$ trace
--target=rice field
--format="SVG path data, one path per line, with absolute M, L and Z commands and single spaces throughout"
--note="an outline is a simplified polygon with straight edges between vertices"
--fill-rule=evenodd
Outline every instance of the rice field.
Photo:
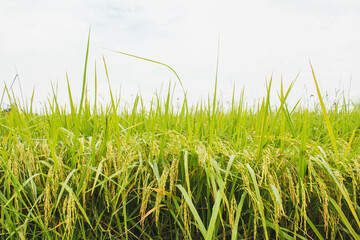
M 266 96 L 256 106 L 248 106 L 243 99 L 243 93 L 234 93 L 230 109 L 224 109 L 221 100 L 216 98 L 216 89 L 210 101 L 190 106 L 185 98 L 180 108 L 174 108 L 170 86 L 166 97 L 154 97 L 150 109 L 145 108 L 143 99 L 138 95 L 132 107 L 120 108 L 120 99 L 114 98 L 109 83 L 109 93 L 112 101 L 106 106 L 89 100 L 86 86 L 91 83 L 87 80 L 85 67 L 82 93 L 80 102 L 74 101 L 68 80 L 69 110 L 58 105 L 55 93 L 40 113 L 32 111 L 32 101 L 26 106 L 11 98 L 11 111 L 0 113 L 0 239 L 7 239 L 360 239 L 360 227 L 359 189 L 360 175 L 360 110 L 358 105 L 339 101 L 331 108 L 326 108 L 314 73 L 314 86 L 318 94 L 319 106 L 313 109 L 303 108 L 299 103 L 291 108 L 286 104 L 294 83 L 287 88 L 280 87 L 276 107 L 271 103 L 270 92 L 272 80 L 268 83 Z M 235 100 L 240 95 L 240 100 Z

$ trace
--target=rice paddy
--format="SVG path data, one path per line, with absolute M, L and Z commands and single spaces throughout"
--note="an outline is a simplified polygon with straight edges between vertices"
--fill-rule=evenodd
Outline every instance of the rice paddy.
M 32 100 L 27 107 L 10 98 L 12 111 L 0 113 L 0 239 L 286 239 L 360 239 L 360 227 L 359 189 L 360 175 L 360 137 L 359 133 L 360 113 L 359 106 L 345 101 L 336 103 L 332 108 L 325 108 L 314 72 L 314 87 L 318 92 L 319 107 L 312 109 L 303 108 L 300 104 L 290 109 L 286 101 L 291 92 L 294 82 L 288 88 L 280 87 L 277 106 L 271 104 L 270 92 L 272 80 L 267 85 L 267 95 L 257 106 L 248 106 L 243 99 L 243 91 L 239 101 L 235 100 L 238 93 L 234 92 L 230 109 L 224 109 L 221 100 L 216 98 L 216 87 L 211 101 L 190 106 L 185 98 L 180 108 L 174 108 L 170 85 L 166 98 L 154 97 L 150 109 L 146 109 L 142 98 L 138 96 L 131 108 L 120 108 L 120 99 L 114 98 L 110 87 L 111 102 L 105 106 L 90 101 L 87 96 L 88 79 L 85 67 L 82 93 L 80 102 L 74 102 L 68 80 L 69 111 L 58 105 L 55 93 L 40 114 L 32 111 Z

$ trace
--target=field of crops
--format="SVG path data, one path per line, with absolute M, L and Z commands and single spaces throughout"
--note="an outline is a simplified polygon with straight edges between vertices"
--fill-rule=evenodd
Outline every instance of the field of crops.
M 359 239 L 360 229 L 359 187 L 360 177 L 360 110 L 357 105 L 339 101 L 331 108 L 326 109 L 314 75 L 314 86 L 318 93 L 319 105 L 313 109 L 305 109 L 298 105 L 291 108 L 285 103 L 293 87 L 279 89 L 277 107 L 270 103 L 271 79 L 268 85 L 268 94 L 257 106 L 248 106 L 241 97 L 239 101 L 233 100 L 229 109 L 222 108 L 222 102 L 216 98 L 216 91 L 208 102 L 190 106 L 185 99 L 180 109 L 173 106 L 170 86 L 167 97 L 154 97 L 150 110 L 145 108 L 141 97 L 137 97 L 132 108 L 120 108 L 120 99 L 114 99 L 110 87 L 109 94 L 112 100 L 107 106 L 98 106 L 96 100 L 91 104 L 87 96 L 85 70 L 83 89 L 80 102 L 73 101 L 69 86 L 69 111 L 58 105 L 56 95 L 52 98 L 40 113 L 33 112 L 31 106 L 22 106 L 13 100 L 11 112 L 3 112 L 0 116 L 0 239 L 250 239 Z

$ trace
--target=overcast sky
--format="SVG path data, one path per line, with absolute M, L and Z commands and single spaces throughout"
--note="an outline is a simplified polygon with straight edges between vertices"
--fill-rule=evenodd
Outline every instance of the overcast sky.
M 24 97 L 29 99 L 35 86 L 35 104 L 44 103 L 51 94 L 51 83 L 58 86 L 58 94 L 60 102 L 65 104 L 67 100 L 66 73 L 68 74 L 73 93 L 76 97 L 80 97 L 88 31 L 91 26 L 90 53 L 87 82 L 90 96 L 94 89 L 94 68 L 96 60 L 98 75 L 98 89 L 100 97 L 104 102 L 108 101 L 108 88 L 102 56 L 106 59 L 113 91 L 129 102 L 140 90 L 145 100 L 149 100 L 162 86 L 166 88 L 170 81 L 177 84 L 176 97 L 181 97 L 179 85 L 173 73 L 165 67 L 114 53 L 106 49 L 125 52 L 156 60 L 170 65 L 178 73 L 191 100 L 205 99 L 213 92 L 219 36 L 220 44 L 218 82 L 221 97 L 225 102 L 230 99 L 234 83 L 238 94 L 244 86 L 246 100 L 251 103 L 265 95 L 265 82 L 273 75 L 273 98 L 279 90 L 281 74 L 286 87 L 300 73 L 291 96 L 293 101 L 302 97 L 305 103 L 316 92 L 310 69 L 309 60 L 312 64 L 324 95 L 328 94 L 330 99 L 343 92 L 354 101 L 360 101 L 360 0 L 297 0 L 221 1 L 201 1 L 97 0 L 30 1 L 26 0 L 0 0 L 0 81 L 10 85 L 17 71 L 19 75 Z M 16 83 L 13 90 L 19 96 L 19 87 Z

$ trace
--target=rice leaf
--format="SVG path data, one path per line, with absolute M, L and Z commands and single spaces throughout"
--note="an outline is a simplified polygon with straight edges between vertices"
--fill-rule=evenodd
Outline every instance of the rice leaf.
M 85 91 L 86 83 L 87 66 L 88 60 L 89 50 L 90 40 L 90 36 L 91 28 L 89 28 L 88 38 L 86 52 L 85 62 L 83 78 L 82 89 L 80 104 L 78 115 L 81 113 L 84 100 Z
M 360 235 L 356 233 L 354 229 L 353 228 L 345 215 L 341 209 L 341 208 L 333 198 L 329 197 L 330 201 L 336 210 L 339 215 L 341 220 L 345 226 L 348 231 L 349 229 L 349 231 L 354 239 L 360 239 Z
M 278 190 L 274 184 L 270 184 L 270 186 L 274 194 L 278 204 L 279 204 L 280 207 L 283 213 L 284 213 L 284 211 L 281 199 L 280 194 Z
M 335 152 L 335 153 L 337 160 L 339 156 L 338 153 L 337 143 L 336 142 L 334 133 L 333 128 L 330 122 L 329 117 L 327 113 L 325 105 L 323 101 L 317 81 L 315 75 L 314 70 L 310 61 L 310 65 L 312 72 L 313 77 L 317 92 L 318 98 L 319 99 L 323 114 L 327 128 L 333 148 Z
M 191 199 L 184 188 L 184 187 L 178 184 L 176 186 L 181 192 L 188 206 L 194 217 L 196 221 L 197 226 L 202 234 L 205 239 L 207 235 L 207 231 L 196 209 Z
M 232 231 L 232 235 L 231 239 L 233 240 L 237 240 L 238 228 L 239 222 L 241 215 L 242 210 L 244 203 L 245 198 L 247 194 L 246 192 L 243 192 L 241 196 L 241 198 L 239 204 L 237 206 L 235 217 L 234 225 Z

